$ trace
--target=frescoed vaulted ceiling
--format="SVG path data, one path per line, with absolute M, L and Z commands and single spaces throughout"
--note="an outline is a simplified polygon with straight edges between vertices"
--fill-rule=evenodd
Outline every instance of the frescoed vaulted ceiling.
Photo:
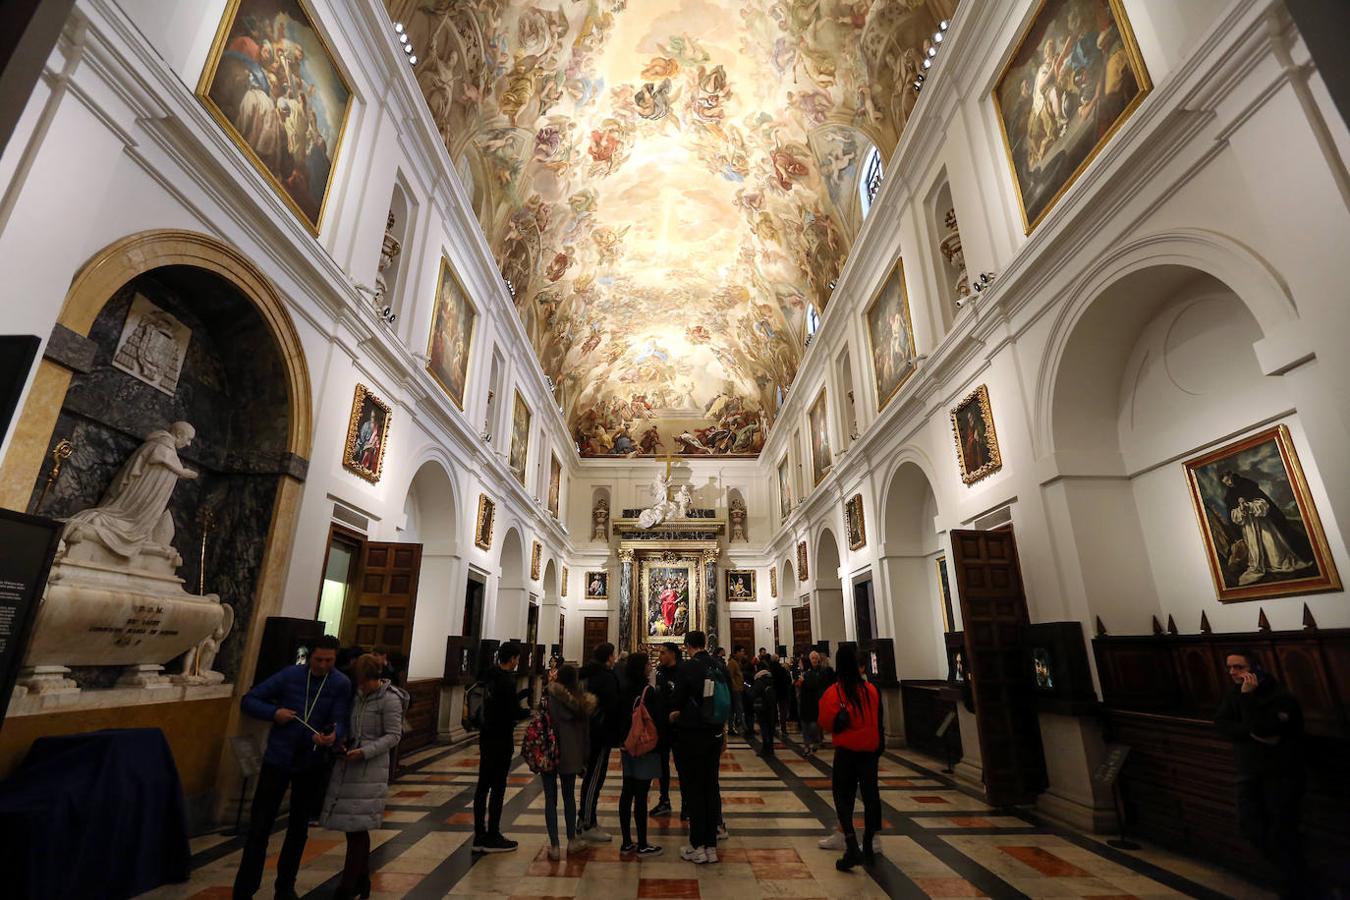
M 888 156 L 917 97 L 910 86 L 937 22 L 953 12 L 956 0 L 388 0 L 392 18 L 405 24 L 419 58 L 414 71 L 452 158 L 472 185 L 480 221 L 584 457 L 636 452 L 755 455 L 772 421 L 776 390 L 791 385 L 804 345 L 804 314 L 810 303 L 823 312 L 861 221 L 858 184 L 871 146 Z

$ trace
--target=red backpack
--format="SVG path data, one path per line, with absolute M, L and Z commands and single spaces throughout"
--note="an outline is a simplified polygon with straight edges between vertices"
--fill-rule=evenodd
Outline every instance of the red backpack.
M 623 746 L 624 750 L 632 757 L 640 757 L 654 750 L 658 742 L 658 732 L 654 721 L 644 703 L 645 696 L 650 687 L 646 687 L 634 703 L 630 728 Z

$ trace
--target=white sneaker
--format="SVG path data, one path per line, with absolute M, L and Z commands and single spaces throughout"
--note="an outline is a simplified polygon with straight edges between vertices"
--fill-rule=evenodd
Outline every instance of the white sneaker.
M 698 864 L 703 864 L 707 862 L 707 858 L 704 848 L 696 848 L 689 846 L 685 846 L 681 848 L 681 859 Z
M 612 835 L 597 827 L 594 827 L 581 832 L 580 837 L 585 840 L 594 843 L 602 843 L 612 841 Z
M 718 841 L 724 841 L 729 839 L 729 834 L 725 826 L 719 824 L 716 836 Z
M 561 848 L 558 846 L 551 846 L 548 847 L 547 853 L 549 861 L 559 861 L 561 858 Z
M 715 864 L 719 862 L 716 847 L 704 848 L 704 862 L 708 864 Z
M 569 856 L 586 850 L 586 842 L 579 836 L 569 839 L 567 847 L 567 852 Z
M 818 841 L 818 845 L 821 849 L 833 851 L 841 851 L 845 849 L 846 845 L 846 841 L 842 832 L 834 831 L 827 837 Z

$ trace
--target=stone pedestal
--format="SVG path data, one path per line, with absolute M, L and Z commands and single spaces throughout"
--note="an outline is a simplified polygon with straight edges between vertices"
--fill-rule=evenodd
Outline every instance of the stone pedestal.
M 125 667 L 117 682 L 118 687 L 126 687 L 152 689 L 164 689 L 171 688 L 173 684 L 169 676 L 163 674 L 164 669 L 162 665 L 154 664 L 139 664 Z
M 74 681 L 66 677 L 70 672 L 69 668 L 57 665 L 41 665 L 22 669 L 15 691 L 15 697 L 25 694 L 47 695 L 79 693 L 79 687 Z
M 1087 832 L 1106 833 L 1115 828 L 1115 811 L 1111 794 L 1093 781 L 1091 775 L 1106 755 L 1100 725 L 1095 719 L 1042 712 L 1039 718 L 1049 783 L 1049 787 L 1036 800 L 1036 809 L 1052 818 Z

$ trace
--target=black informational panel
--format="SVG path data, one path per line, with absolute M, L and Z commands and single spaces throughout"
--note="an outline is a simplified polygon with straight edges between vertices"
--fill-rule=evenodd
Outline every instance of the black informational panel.
M 0 721 L 4 717 L 27 649 L 31 632 L 56 550 L 62 525 L 54 520 L 0 509 Z
M 318 639 L 324 636 L 324 623 L 316 620 L 290 617 L 268 617 L 265 622 L 251 686 L 255 686 L 287 666 L 297 664 L 301 656 L 307 658 L 310 650 Z
M 9 430 L 21 395 L 41 343 L 37 336 L 27 335 L 0 335 L 0 438 Z

